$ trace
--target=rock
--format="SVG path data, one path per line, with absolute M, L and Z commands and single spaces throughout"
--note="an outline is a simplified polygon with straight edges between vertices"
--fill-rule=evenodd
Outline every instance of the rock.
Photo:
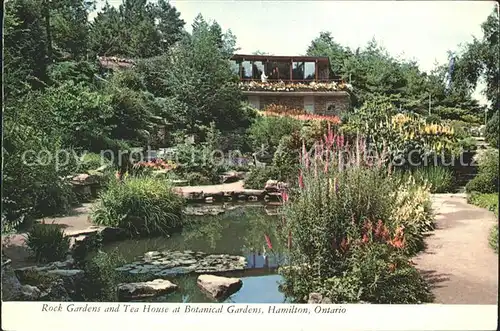
M 10 262 L 4 261 L 2 263 L 1 279 L 2 283 L 2 300 L 6 301 L 19 300 L 22 296 L 21 292 L 22 286 L 14 271 L 11 267 Z
M 197 282 L 198 286 L 207 294 L 211 297 L 217 300 L 223 300 L 240 290 L 242 286 L 242 281 L 238 278 L 233 278 L 223 277 L 212 275 L 207 275 L 205 274 L 198 277 Z
M 89 185 L 96 184 L 98 181 L 96 177 L 89 174 L 78 174 L 72 178 L 72 183 L 76 185 Z
M 238 181 L 242 179 L 242 178 L 241 174 L 235 171 L 230 171 L 232 172 L 228 172 L 222 175 L 222 183 L 233 183 Z
M 101 233 L 103 243 L 106 243 L 113 242 L 125 239 L 128 237 L 128 234 L 124 229 L 115 227 L 106 227 L 100 230 L 100 235 Z
M 147 282 L 127 283 L 119 284 L 118 287 L 118 294 L 119 298 L 124 299 L 136 299 L 148 297 L 152 297 L 156 296 L 170 293 L 174 291 L 178 286 L 167 280 L 161 279 L 157 279 Z
M 307 303 L 310 304 L 330 304 L 333 302 L 328 298 L 327 297 L 323 298 L 323 297 L 321 294 L 312 292 L 314 293 L 310 293 L 309 296 Z
M 65 282 L 61 279 L 56 279 L 48 286 L 46 290 L 42 291 L 40 295 L 40 301 L 61 301 L 63 302 L 72 301 L 69 293 L 65 286 Z M 72 292 L 74 291 L 69 291 Z
M 322 295 L 318 293 L 310 293 L 309 296 L 307 303 L 310 304 L 318 304 L 320 303 L 322 299 Z
M 264 190 L 268 192 L 277 192 L 278 190 L 278 181 L 276 180 L 268 180 L 265 185 Z
M 56 270 L 51 270 L 47 271 L 47 273 L 62 277 L 83 277 L 84 273 L 84 271 L 79 269 L 54 269 Z
M 63 261 L 53 262 L 52 264 L 55 268 L 60 269 L 70 269 L 74 264 L 74 259 L 70 256 L 69 255 L 65 261 Z
M 21 288 L 21 294 L 22 298 L 20 299 L 27 301 L 35 301 L 39 299 L 41 295 L 41 292 L 37 287 L 29 285 L 23 285 Z

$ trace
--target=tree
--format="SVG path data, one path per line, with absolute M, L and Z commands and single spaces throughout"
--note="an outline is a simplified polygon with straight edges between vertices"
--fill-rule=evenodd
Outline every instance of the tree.
M 91 24 L 90 37 L 90 48 L 95 55 L 119 56 L 135 58 L 144 58 L 156 56 L 164 53 L 183 36 L 184 21 L 180 17 L 180 13 L 165 0 L 160 0 L 155 3 L 149 3 L 145 0 L 126 0 L 116 9 L 107 4 Z
M 41 88 L 47 79 L 47 42 L 42 10 L 42 4 L 40 0 L 13 0 L 5 4 L 6 13 L 5 18 L 4 41 L 4 65 L 5 101 L 9 100 L 15 101 L 14 96 L 22 95 L 28 90 L 32 88 Z

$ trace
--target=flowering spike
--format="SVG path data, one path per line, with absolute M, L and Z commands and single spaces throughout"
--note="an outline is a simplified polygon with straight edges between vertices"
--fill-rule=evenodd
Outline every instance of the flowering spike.
M 289 196 L 287 192 L 285 191 L 287 190 L 283 190 L 281 193 L 281 196 L 283 200 L 283 202 L 287 202 L 289 200 Z
M 299 182 L 299 186 L 302 190 L 304 187 L 304 183 L 302 170 L 300 170 L 299 175 L 299 179 L 298 177 Z
M 272 244 L 270 239 L 268 235 L 266 234 L 264 234 L 264 235 L 266 241 L 266 245 L 267 243 L 268 248 L 272 250 Z

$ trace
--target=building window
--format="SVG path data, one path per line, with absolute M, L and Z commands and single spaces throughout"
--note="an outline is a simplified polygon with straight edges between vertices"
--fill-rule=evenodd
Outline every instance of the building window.
M 244 79 L 251 79 L 252 77 L 252 62 L 248 61 L 243 61 L 242 64 L 242 76 L 240 76 Z
M 233 73 L 239 77 L 240 75 L 240 66 L 241 62 L 238 62 L 233 60 L 229 62 L 231 63 L 231 69 Z
M 313 62 L 305 62 L 304 71 L 304 79 L 307 80 L 313 80 L 316 78 L 315 75 L 315 63 Z
M 260 79 L 261 77 L 262 72 L 265 70 L 264 63 L 260 61 L 254 61 L 252 64 L 253 79 Z
M 292 67 L 292 79 L 295 80 L 303 80 L 304 78 L 304 62 L 293 62 Z
M 285 81 L 290 80 L 290 69 L 291 63 L 289 62 L 272 62 L 270 65 L 269 70 L 270 68 L 270 74 L 268 75 L 271 80 L 283 80 Z

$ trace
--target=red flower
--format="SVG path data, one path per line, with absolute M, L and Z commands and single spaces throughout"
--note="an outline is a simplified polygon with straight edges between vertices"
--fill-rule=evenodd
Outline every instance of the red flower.
M 363 234 L 362 242 L 364 243 L 368 243 L 369 239 L 370 238 L 366 235 L 368 234 Z
M 265 239 L 266 241 L 266 245 L 267 243 L 268 248 L 272 250 L 272 244 L 270 239 L 268 235 L 264 234 Z
M 288 193 L 284 190 L 281 192 L 281 196 L 283 200 L 283 202 L 287 202 L 289 199 Z

